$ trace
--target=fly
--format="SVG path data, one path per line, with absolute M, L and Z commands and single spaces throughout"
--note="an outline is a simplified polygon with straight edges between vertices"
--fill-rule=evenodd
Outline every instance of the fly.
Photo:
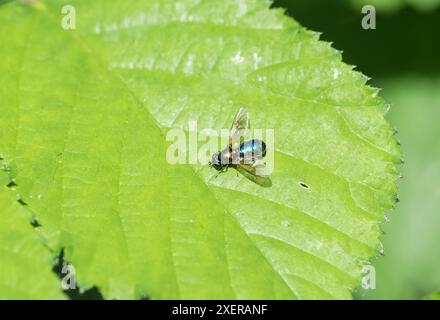
M 235 167 L 243 169 L 252 175 L 264 177 L 265 176 L 264 171 L 265 163 L 262 161 L 266 154 L 266 145 L 264 141 L 257 139 L 255 139 L 244 141 L 244 136 L 249 127 L 249 122 L 248 111 L 244 108 L 239 108 L 236 113 L 230 130 L 229 143 L 227 147 L 222 151 L 217 152 L 212 155 L 210 165 L 220 172 L 226 171 L 230 167 Z

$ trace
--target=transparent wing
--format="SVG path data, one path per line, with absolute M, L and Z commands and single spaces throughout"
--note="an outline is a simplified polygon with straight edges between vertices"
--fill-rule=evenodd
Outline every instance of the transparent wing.
M 243 141 L 248 129 L 249 129 L 249 121 L 248 112 L 245 108 L 241 107 L 237 111 L 234 117 L 230 131 L 230 145 L 234 148 L 238 145 Z
M 267 169 L 265 162 L 259 161 L 257 161 L 251 164 L 239 164 L 238 167 L 255 176 L 265 178 L 269 176 L 269 172 Z
M 231 131 L 234 130 L 245 130 L 249 128 L 248 110 L 242 107 L 238 109 L 234 117 L 233 122 L 231 127 Z

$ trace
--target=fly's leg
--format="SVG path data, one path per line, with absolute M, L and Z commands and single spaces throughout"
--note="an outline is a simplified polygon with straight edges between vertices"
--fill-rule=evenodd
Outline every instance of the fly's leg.
M 224 166 L 226 167 L 221 168 L 217 173 L 214 178 L 217 178 L 220 174 L 228 171 L 229 166 Z

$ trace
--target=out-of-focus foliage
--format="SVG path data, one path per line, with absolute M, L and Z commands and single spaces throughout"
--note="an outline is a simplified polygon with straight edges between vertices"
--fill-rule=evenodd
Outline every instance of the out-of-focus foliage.
M 364 30 L 361 25 L 363 15 L 360 8 L 354 10 L 347 0 L 277 0 L 275 5 L 287 8 L 289 14 L 293 15 L 297 21 L 308 28 L 322 32 L 321 38 L 328 41 L 332 41 L 335 48 L 343 51 L 344 61 L 357 66 L 365 74 L 371 77 L 374 84 L 377 77 L 396 77 L 408 73 L 421 74 L 433 76 L 440 74 L 440 43 L 437 39 L 440 28 L 440 8 L 428 13 L 422 13 L 407 7 L 393 14 L 383 14 L 378 10 L 375 30 Z
M 361 7 L 365 5 L 371 5 L 375 6 L 377 10 L 388 13 L 389 12 L 394 12 L 400 9 L 405 6 L 411 6 L 419 10 L 423 11 L 427 11 L 432 10 L 440 5 L 440 0 L 352 0 L 354 7 L 357 8 Z
M 424 298 L 427 300 L 440 300 L 440 291 L 436 292 L 427 296 L 427 297 Z

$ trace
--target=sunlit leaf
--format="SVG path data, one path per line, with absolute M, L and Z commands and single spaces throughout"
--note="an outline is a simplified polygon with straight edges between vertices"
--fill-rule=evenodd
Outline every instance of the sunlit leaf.
M 0 120 L 0 154 L 16 167 L 17 191 L 36 213 L 52 250 L 65 249 L 65 258 L 75 266 L 79 285 L 85 288 L 96 285 L 107 298 L 134 298 L 144 295 L 154 298 L 351 298 L 351 292 L 359 283 L 363 267 L 379 248 L 380 225 L 384 213 L 395 203 L 397 170 L 395 166 L 401 159 L 390 127 L 384 118 L 386 106 L 375 90 L 365 85 L 366 78 L 341 61 L 340 53 L 278 10 L 269 9 L 266 1 L 253 0 L 201 1 L 76 1 L 64 2 L 76 8 L 76 30 L 65 30 L 62 26 L 62 2 L 34 2 L 33 6 L 10 3 L 0 6 L 1 38 L 0 88 L 2 116 Z M 188 129 L 189 120 L 196 120 L 199 128 L 228 129 L 234 113 L 241 105 L 248 108 L 253 128 L 273 129 L 275 134 L 275 166 L 268 185 L 260 185 L 233 170 L 220 175 L 206 164 L 172 165 L 167 162 L 165 136 L 170 128 Z
M 0 222 L 0 299 L 63 299 L 64 295 L 61 292 L 61 282 L 51 270 L 52 260 L 50 253 L 44 245 L 42 239 L 37 230 L 31 226 L 31 222 L 32 216 L 30 212 L 17 202 L 16 196 L 10 188 L 12 187 L 11 182 L 5 169 L 3 161 L 0 161 Z M 6 187 L 6 181 L 11 187 Z

